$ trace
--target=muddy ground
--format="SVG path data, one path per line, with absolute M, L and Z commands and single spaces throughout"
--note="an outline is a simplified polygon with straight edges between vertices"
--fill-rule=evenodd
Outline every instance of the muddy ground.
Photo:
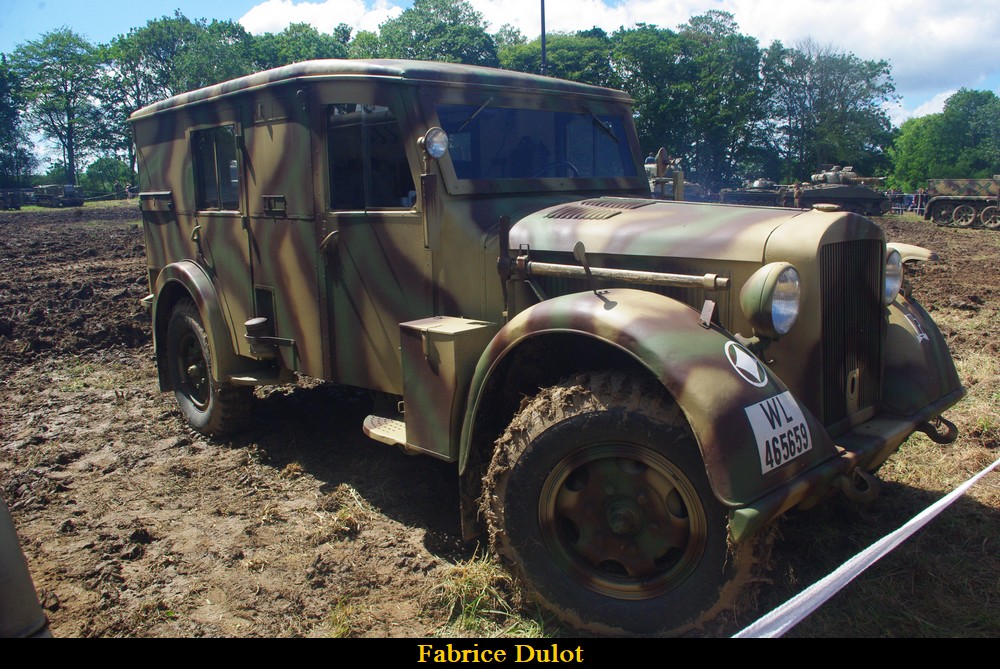
M 383 637 L 518 633 L 500 620 L 495 629 L 463 630 L 437 594 L 482 548 L 458 540 L 457 479 L 451 466 L 411 456 L 364 438 L 360 425 L 369 407 L 365 393 L 316 383 L 260 391 L 252 431 L 230 441 L 207 441 L 187 431 L 171 395 L 158 392 L 146 313 L 138 301 L 147 293 L 143 239 L 135 207 L 88 207 L 80 210 L 0 213 L 0 491 L 8 503 L 54 635 L 71 637 L 148 636 L 358 636 Z M 782 524 L 771 580 L 763 585 L 756 603 L 719 634 L 731 632 L 839 564 L 872 538 L 888 532 L 952 486 L 932 480 L 923 486 L 908 481 L 895 484 L 870 508 L 858 510 L 836 500 L 819 510 L 794 514 Z M 982 248 L 989 231 L 940 229 L 916 219 L 883 218 L 888 237 L 938 249 L 944 262 L 924 265 L 914 277 L 918 299 L 955 320 L 969 314 L 997 325 L 999 256 Z M 956 354 L 997 350 L 996 331 L 943 327 Z M 996 453 L 995 433 L 959 425 L 970 447 Z M 901 623 L 899 627 L 845 630 L 846 635 L 901 636 L 931 634 Z M 996 617 L 977 627 L 936 627 L 943 636 L 997 635 Z M 930 531 L 915 551 L 949 553 L 949 540 Z M 997 523 L 994 502 L 972 501 L 967 509 Z M 797 629 L 799 635 L 827 635 L 827 627 L 808 621 Z M 571 634 L 550 623 L 540 628 L 546 635 Z M 996 385 L 978 383 L 973 392 L 997 393 Z M 917 605 L 917 617 L 944 617 Z M 973 569 L 996 569 L 996 560 L 976 563 Z M 888 569 L 920 571 L 905 561 Z M 990 593 L 972 594 L 974 607 Z M 995 544 L 981 548 L 995 556 Z

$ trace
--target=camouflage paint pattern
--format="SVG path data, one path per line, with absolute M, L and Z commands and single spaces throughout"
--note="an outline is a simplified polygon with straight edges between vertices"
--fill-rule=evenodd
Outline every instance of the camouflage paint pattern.
M 473 504 L 482 464 L 523 397 L 586 368 L 621 363 L 659 379 L 692 425 L 716 496 L 733 509 L 734 537 L 745 538 L 787 508 L 816 499 L 852 467 L 874 467 L 922 423 L 950 407 L 963 393 L 943 339 L 919 305 L 903 297 L 887 310 L 881 301 L 886 243 L 878 226 L 852 213 L 739 207 L 651 200 L 626 94 L 533 75 L 440 63 L 396 61 L 311 61 L 272 70 L 171 98 L 134 113 L 155 338 L 163 386 L 162 345 L 170 310 L 184 296 L 195 300 L 209 335 L 215 379 L 243 383 L 266 382 L 295 372 L 391 394 L 408 405 L 406 447 L 459 464 L 466 504 Z M 465 179 L 448 154 L 434 161 L 420 147 L 427 129 L 441 125 L 440 104 L 568 112 L 624 120 L 623 146 L 633 161 L 619 176 L 577 177 L 556 173 L 531 178 Z M 413 189 L 380 206 L 332 207 L 342 183 L 332 178 L 331 120 L 337 104 L 391 111 L 398 123 L 398 152 Z M 740 305 L 739 290 L 762 265 L 774 262 L 791 262 L 800 273 L 802 301 L 798 322 L 780 341 L 759 341 Z M 198 206 L 194 143 L 219 127 L 231 131 L 236 148 L 232 166 L 217 172 L 238 188 L 239 200 L 211 210 Z M 714 273 L 729 284 L 623 287 L 613 273 L 624 270 L 701 276 Z M 777 439 L 764 420 L 809 436 L 809 448 L 775 464 L 765 463 L 760 434 Z M 611 273 L 592 290 L 585 279 L 528 275 L 531 262 L 579 269 L 573 250 L 582 241 L 589 265 Z M 243 323 L 255 316 L 267 317 L 269 346 L 251 349 Z M 501 216 L 512 221 L 508 248 L 501 248 Z M 706 298 L 715 302 L 706 325 L 701 314 Z M 513 276 L 504 284 L 497 272 L 498 260 Z M 580 346 L 581 356 L 566 355 L 567 345 Z M 449 328 L 426 323 L 441 317 Z M 915 344 L 918 327 L 928 337 Z

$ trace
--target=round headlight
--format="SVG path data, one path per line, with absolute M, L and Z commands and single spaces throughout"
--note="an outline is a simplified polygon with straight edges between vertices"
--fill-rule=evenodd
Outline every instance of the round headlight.
M 741 290 L 740 301 L 744 313 L 758 335 L 773 338 L 786 334 L 793 326 L 799 313 L 801 293 L 799 274 L 790 263 L 770 263 L 755 272 Z
M 449 138 L 446 132 L 440 127 L 431 127 L 425 134 L 422 139 L 422 147 L 431 158 L 438 159 L 444 155 L 448 147 Z
M 886 257 L 884 293 L 883 299 L 886 306 L 892 303 L 897 296 L 902 286 L 904 272 L 901 257 L 898 251 L 892 249 Z

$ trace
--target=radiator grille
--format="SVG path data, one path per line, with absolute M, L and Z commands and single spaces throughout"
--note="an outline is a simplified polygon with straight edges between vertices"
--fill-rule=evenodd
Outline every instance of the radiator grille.
M 877 403 L 880 397 L 882 377 L 882 356 L 881 347 L 883 326 L 881 288 L 884 260 L 882 243 L 878 240 L 857 240 L 824 246 L 820 252 L 823 325 L 823 419 L 826 426 L 830 427 Z

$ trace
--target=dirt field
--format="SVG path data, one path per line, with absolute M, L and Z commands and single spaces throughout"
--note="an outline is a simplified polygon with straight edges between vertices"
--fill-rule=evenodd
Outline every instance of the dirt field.
M 488 614 L 485 627 L 459 622 L 444 593 L 483 553 L 458 541 L 457 482 L 451 466 L 411 456 L 364 438 L 360 426 L 368 408 L 365 394 L 322 384 L 260 391 L 253 430 L 232 441 L 209 442 L 187 432 L 171 395 L 158 392 L 147 317 L 138 300 L 147 293 L 142 232 L 135 207 L 87 207 L 81 210 L 0 213 L 0 491 L 10 507 L 37 587 L 57 637 L 324 636 L 414 637 L 468 635 L 568 634 L 552 624 L 525 625 L 534 618 Z M 943 262 L 924 265 L 912 276 L 918 297 L 941 322 L 970 393 L 965 410 L 951 412 L 964 436 L 949 448 L 915 436 L 883 471 L 887 489 L 869 508 L 835 500 L 782 521 L 772 575 L 756 603 L 719 634 L 734 632 L 913 515 L 997 456 L 999 388 L 995 364 L 1000 300 L 1000 233 L 939 228 L 915 219 L 882 219 L 889 238 L 937 249 Z M 999 474 L 992 474 L 947 518 L 926 529 L 795 630 L 800 636 L 1000 636 L 997 529 L 1000 512 Z

